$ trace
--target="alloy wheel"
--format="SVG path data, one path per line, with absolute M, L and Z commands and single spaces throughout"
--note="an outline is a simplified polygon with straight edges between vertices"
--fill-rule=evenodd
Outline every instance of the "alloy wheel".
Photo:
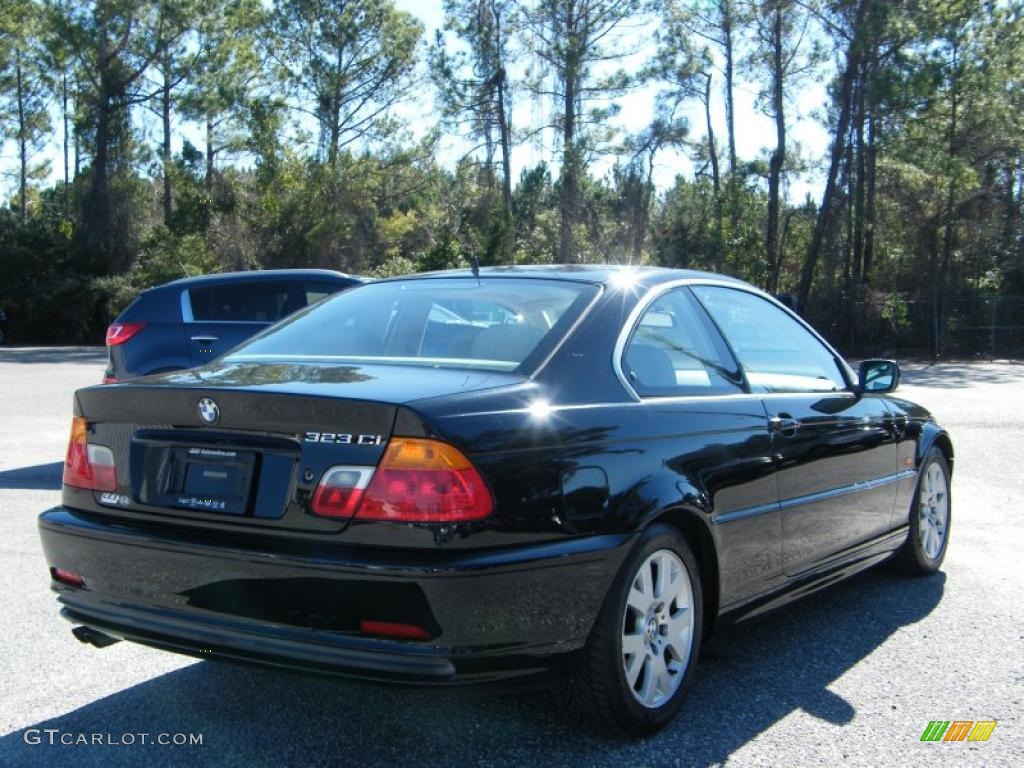
M 926 469 L 921 485 L 918 504 L 919 512 L 918 538 L 922 550 L 929 559 L 936 560 L 941 554 L 947 533 L 949 504 L 947 480 L 942 466 L 937 462 L 932 461 Z
M 660 549 L 648 556 L 634 575 L 628 595 L 622 623 L 621 642 L 623 668 L 628 686 L 636 700 L 644 707 L 657 708 L 669 700 L 678 689 L 685 675 L 693 642 L 694 621 L 692 584 L 687 570 L 679 556 L 669 549 Z

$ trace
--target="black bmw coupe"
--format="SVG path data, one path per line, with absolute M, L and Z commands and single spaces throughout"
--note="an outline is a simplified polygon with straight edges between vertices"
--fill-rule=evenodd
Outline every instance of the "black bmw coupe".
M 951 440 L 923 408 L 893 396 L 901 374 L 893 361 L 866 360 L 856 374 L 812 328 L 775 300 L 743 282 L 708 273 L 644 268 L 583 266 L 500 268 L 421 275 L 367 284 L 295 314 L 205 367 L 77 391 L 61 503 L 38 521 L 54 590 L 79 639 L 101 647 L 122 638 L 173 651 L 407 683 L 453 685 L 544 674 L 558 679 L 573 708 L 606 729 L 638 736 L 659 729 L 677 712 L 695 669 L 701 643 L 715 624 L 752 617 L 892 557 L 911 573 L 930 574 L 943 563 L 950 525 Z

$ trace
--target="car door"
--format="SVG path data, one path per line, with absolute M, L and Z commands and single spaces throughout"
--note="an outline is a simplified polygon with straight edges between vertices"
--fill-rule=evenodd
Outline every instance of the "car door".
M 837 356 L 798 319 L 759 294 L 727 287 L 702 285 L 693 289 L 725 336 L 744 370 L 751 391 L 760 395 L 768 413 L 777 468 L 776 476 L 782 517 L 784 570 L 791 575 L 810 569 L 833 556 L 888 531 L 895 495 L 898 457 L 893 422 L 883 399 L 855 393 Z
M 234 280 L 192 287 L 185 291 L 182 298 L 182 309 L 186 342 L 192 364 L 201 365 L 225 353 L 291 311 L 305 306 L 305 290 L 300 282 L 260 280 Z
M 781 525 L 767 416 L 759 399 L 746 393 L 740 369 L 712 322 L 686 287 L 676 287 L 654 299 L 636 321 L 620 358 L 621 376 L 643 403 L 631 416 L 630 429 L 650 439 L 649 451 L 658 457 L 662 466 L 677 477 L 678 490 L 694 488 L 707 499 L 719 555 L 720 597 L 722 607 L 748 600 L 781 580 Z

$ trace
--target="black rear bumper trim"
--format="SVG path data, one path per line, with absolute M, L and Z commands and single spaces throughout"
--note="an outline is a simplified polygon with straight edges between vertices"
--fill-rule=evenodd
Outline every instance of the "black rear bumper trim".
M 320 644 L 249 632 L 235 628 L 218 627 L 202 622 L 185 620 L 162 612 L 144 611 L 144 620 L 134 616 L 132 610 L 110 611 L 91 604 L 85 609 L 76 606 L 65 596 L 61 596 L 61 615 L 72 623 L 86 626 L 108 635 L 159 648 L 204 658 L 215 657 L 254 662 L 309 671 L 322 671 L 368 679 L 433 684 L 455 681 L 456 669 L 451 659 L 435 655 L 372 651 L 344 646 L 340 643 Z

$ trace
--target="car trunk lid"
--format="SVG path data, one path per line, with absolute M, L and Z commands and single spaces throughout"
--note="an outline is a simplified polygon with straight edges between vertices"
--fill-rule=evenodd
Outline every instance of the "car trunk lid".
M 348 519 L 323 519 L 309 513 L 309 501 L 321 477 L 332 465 L 376 466 L 388 445 L 402 401 L 520 382 L 522 378 L 506 374 L 432 369 L 397 370 L 384 367 L 274 364 L 226 366 L 174 373 L 123 384 L 87 388 L 76 393 L 76 412 L 88 422 L 88 443 L 111 448 L 116 465 L 117 489 L 90 493 L 65 486 L 65 502 L 72 506 L 88 506 L 113 513 L 187 519 L 200 525 L 269 527 L 314 532 L 335 532 L 344 528 Z

